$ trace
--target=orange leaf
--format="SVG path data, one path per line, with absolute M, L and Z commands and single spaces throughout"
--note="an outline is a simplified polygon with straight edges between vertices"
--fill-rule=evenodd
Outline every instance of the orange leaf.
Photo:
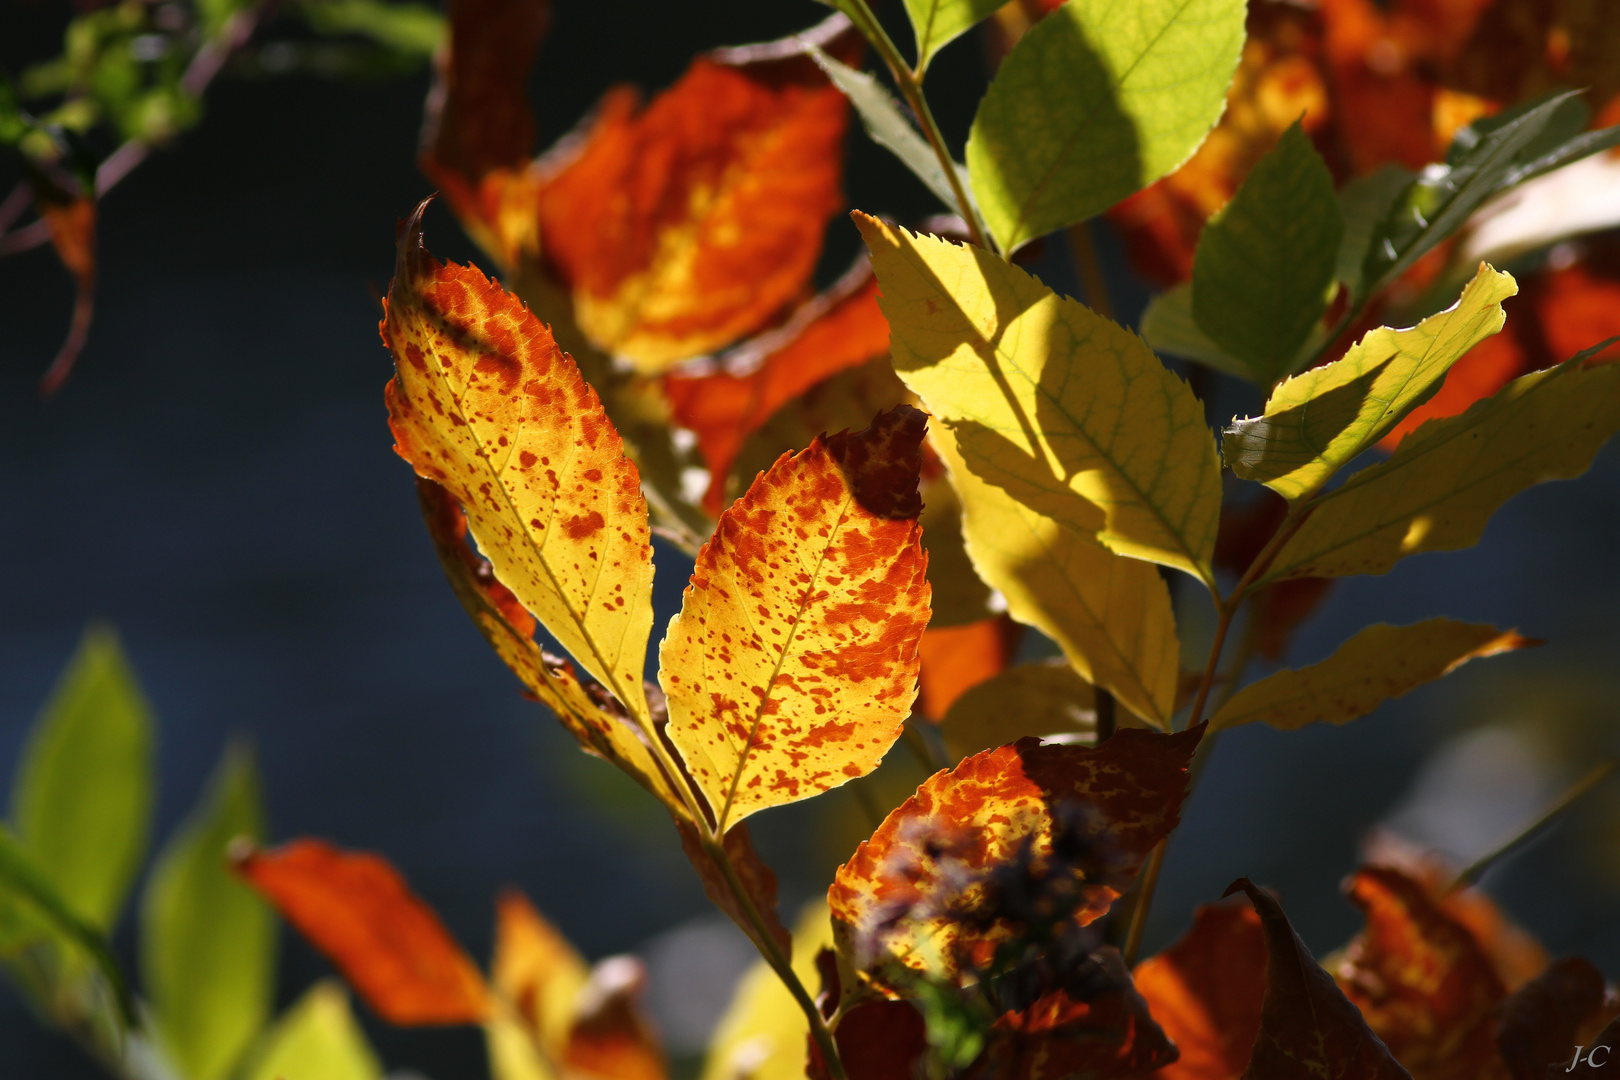
M 498 899 L 494 956 L 491 967 L 491 980 L 496 990 L 510 1003 L 550 1057 L 559 1056 L 573 1021 L 575 1000 L 588 975 L 586 964 L 568 941 L 537 912 L 522 892 L 509 888 Z
M 96 245 L 97 205 L 94 198 L 73 194 L 42 178 L 37 178 L 33 184 L 37 210 L 48 227 L 51 240 L 59 259 L 75 280 L 76 294 L 68 332 L 57 354 L 40 380 L 39 390 L 42 396 L 53 395 L 67 379 L 86 341 L 93 316 L 95 279 L 97 266 Z
M 1016 861 L 1026 846 L 1035 859 L 1050 857 L 1056 816 L 1082 806 L 1077 836 L 1095 848 L 1095 857 L 1078 884 L 1082 900 L 1075 917 L 1082 926 L 1103 915 L 1135 877 L 1148 852 L 1177 825 L 1191 757 L 1204 731 L 1201 727 L 1169 735 L 1134 729 L 1122 730 L 1096 748 L 1043 744 L 1034 737 L 967 757 L 951 771 L 936 773 L 886 819 L 838 872 L 828 894 L 836 934 L 846 952 L 881 981 L 894 981 L 878 969 L 894 964 L 925 972 L 932 952 L 950 975 L 987 964 L 997 945 L 1013 936 L 1013 922 L 998 914 L 986 876 Z
M 1303 1077 L 1322 1077 L 1334 1080 L 1413 1080 L 1394 1058 L 1293 930 L 1276 899 L 1243 877 L 1228 887 L 1227 896 L 1240 890 L 1247 894 L 1259 916 L 1267 950 L 1266 984 L 1258 1033 L 1242 1080 L 1298 1080 Z
M 1155 1080 L 1234 1080 L 1243 1073 L 1260 1027 L 1267 963 L 1266 944 L 1259 917 L 1251 905 L 1240 901 L 1200 906 L 1195 913 L 1193 927 L 1174 945 L 1137 966 L 1134 985 L 1147 1002 L 1153 1017 L 1180 1050 L 1180 1059 L 1155 1074 Z
M 374 854 L 343 852 L 321 841 L 302 839 L 268 851 L 255 849 L 234 855 L 234 868 L 306 938 L 328 957 L 380 1017 L 401 1026 L 480 1023 L 489 1012 L 488 989 L 473 962 L 453 940 L 431 908 L 410 892 L 404 880 L 386 860 Z
M 678 82 L 638 113 L 632 96 L 611 93 L 578 155 L 549 176 L 540 193 L 540 223 L 546 261 L 573 293 L 578 325 L 600 348 L 626 356 L 644 371 L 657 372 L 756 331 L 800 292 L 817 262 L 825 225 L 841 206 L 840 179 L 847 108 L 843 94 L 829 83 L 794 38 L 781 43 L 719 52 L 697 59 Z M 802 36 L 833 48 L 832 37 L 855 38 L 840 15 Z
M 669 699 L 669 736 L 716 812 L 720 831 L 757 810 L 809 797 L 872 771 L 897 738 L 916 694 L 918 642 L 930 614 L 917 491 L 926 414 L 904 405 L 879 415 L 865 431 L 818 437 L 805 452 L 784 456 L 722 515 L 715 534 L 699 552 L 681 612 L 671 623 L 660 653 L 660 680 Z
M 578 997 L 578 1012 L 569 1037 L 563 1061 L 566 1073 L 572 1078 L 594 1077 L 603 1080 L 664 1080 L 668 1074 L 663 1052 L 651 1027 L 643 1015 L 638 1001 L 646 982 L 646 973 L 640 961 L 626 955 L 605 960 L 596 965 Z
M 749 369 L 738 373 L 725 370 L 699 375 L 670 374 L 664 386 L 677 424 L 694 431 L 711 479 L 704 500 L 704 509 L 716 517 L 722 508 L 727 478 L 746 437 L 764 425 L 779 408 L 829 376 L 887 353 L 890 330 L 876 302 L 877 284 L 864 257 L 856 268 L 833 288 L 804 305 L 781 326 L 734 350 L 727 362 Z
M 792 936 L 781 923 L 778 911 L 776 874 L 755 851 L 746 824 L 737 824 L 724 835 L 724 848 L 738 879 L 764 921 L 772 939 L 783 956 L 792 956 Z M 706 896 L 750 938 L 757 940 L 758 935 L 728 883 L 723 871 L 708 855 L 694 826 L 689 822 L 676 820 L 683 850 L 702 879 Z
M 1605 1001 L 1605 982 L 1601 971 L 1580 957 L 1565 957 L 1553 962 L 1541 974 L 1512 994 L 1502 1005 L 1496 1040 L 1513 1080 L 1545 1080 L 1551 1067 L 1570 1061 L 1572 1046 L 1591 1046 L 1592 1022 L 1601 1015 Z
M 923 715 L 936 722 L 942 719 L 953 703 L 966 691 L 1006 669 L 1016 649 L 1023 627 L 1003 614 L 963 625 L 926 630 L 920 644 L 921 659 L 920 692 Z
M 1539 320 L 1554 362 L 1561 361 L 1581 350 L 1620 334 L 1620 276 L 1579 264 L 1545 274 L 1535 291 Z M 1620 359 L 1620 343 L 1598 355 L 1604 359 Z
M 1484 1080 L 1507 1075 L 1494 1040 L 1494 1012 L 1506 993 L 1490 962 L 1467 929 L 1448 917 L 1432 902 L 1421 885 L 1392 868 L 1374 867 L 1361 869 L 1346 885 L 1350 898 L 1367 913 L 1366 929 L 1349 945 L 1335 975 L 1347 998 L 1357 1005 L 1369 1026 L 1418 1080 Z

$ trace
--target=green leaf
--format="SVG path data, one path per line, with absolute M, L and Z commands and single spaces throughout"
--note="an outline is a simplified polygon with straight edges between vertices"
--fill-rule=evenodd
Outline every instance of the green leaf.
M 1618 338 L 1612 338 L 1555 367 L 1521 377 L 1459 416 L 1429 421 L 1405 438 L 1391 459 L 1357 472 L 1338 488 L 1322 496 L 1301 527 L 1281 549 L 1263 580 L 1386 572 L 1403 557 L 1425 551 L 1454 550 L 1477 543 L 1492 513 L 1507 499 L 1535 483 L 1581 475 L 1604 443 L 1620 428 L 1620 364 L 1589 361 Z
M 305 0 L 298 9 L 310 27 L 318 33 L 327 35 L 348 34 L 366 37 L 400 53 L 424 59 L 432 56 L 446 33 L 444 16 L 432 7 L 417 3 L 386 3 L 381 0 Z
M 1194 152 L 1220 116 L 1245 38 L 1245 0 L 1071 0 L 1030 28 L 1003 62 L 980 105 L 968 139 L 966 159 L 978 202 L 995 238 L 1008 253 L 1044 233 L 1090 218 L 1179 166 Z
M 1260 481 L 1293 502 L 1312 496 L 1342 467 L 1372 445 L 1438 390 L 1450 368 L 1472 347 L 1502 328 L 1505 318 L 1500 302 L 1518 292 L 1513 277 L 1482 265 L 1455 305 L 1407 330 L 1382 327 L 1369 332 L 1339 360 L 1285 381 L 1273 392 L 1261 417 L 1236 421 L 1223 433 L 1226 462 L 1240 478 Z
M 1212 582 L 1210 565 L 1220 505 L 1219 465 L 1201 404 L 1182 380 L 1166 369 L 1139 337 L 1073 300 L 1057 296 L 1031 275 L 988 252 L 899 229 L 856 213 L 882 287 L 880 305 L 890 324 L 892 358 L 896 372 L 958 440 L 968 469 L 1036 512 L 1125 556 L 1172 565 Z
M 262 841 L 265 832 L 258 778 L 249 752 L 235 747 L 228 749 L 202 801 L 159 857 L 143 897 L 141 950 L 144 981 L 160 1042 L 188 1080 L 224 1080 L 268 1020 L 274 988 L 275 922 L 269 906 L 227 869 L 226 848 L 236 836 Z
M 1231 376 L 1249 381 L 1256 381 L 1253 372 L 1244 364 L 1225 352 L 1200 330 L 1192 313 L 1192 287 L 1190 282 L 1184 282 L 1152 297 L 1142 316 L 1139 329 L 1142 336 L 1157 352 L 1189 359 Z
M 916 71 L 920 74 L 925 72 L 933 56 L 944 46 L 993 13 L 1001 6 L 1004 0 L 905 0 L 905 5 L 914 33 L 917 49 Z
M 13 818 L 19 839 L 34 861 L 76 913 L 98 929 L 111 929 L 146 850 L 152 799 L 152 725 L 149 709 L 112 630 L 92 626 L 60 680 L 32 734 L 22 757 L 13 796 Z
M 1375 231 L 1388 216 L 1394 204 L 1415 177 L 1414 173 L 1397 165 L 1386 164 L 1376 172 L 1350 180 L 1339 191 L 1337 197 L 1345 225 L 1336 262 L 1335 276 L 1350 290 L 1352 304 L 1365 296 L 1364 268 Z
M 322 980 L 305 993 L 274 1026 L 242 1075 L 242 1080 L 382 1080 L 383 1068 L 351 1011 L 346 992 L 336 980 Z
M 1341 725 L 1373 711 L 1383 701 L 1399 697 L 1425 683 L 1438 679 L 1470 660 L 1541 644 L 1511 631 L 1503 632 L 1492 626 L 1437 618 L 1406 626 L 1378 624 L 1362 629 L 1324 661 L 1299 670 L 1283 670 L 1249 685 L 1230 699 L 1210 721 L 1210 732 L 1260 721 L 1281 730 L 1295 730 L 1311 723 L 1323 722 Z
M 1217 346 L 1249 367 L 1258 383 L 1267 387 L 1292 371 L 1296 356 L 1326 309 L 1344 224 L 1327 167 L 1297 120 L 1252 170 L 1229 203 L 1206 224 L 1197 249 L 1192 276 L 1192 307 L 1197 324 Z
M 979 751 L 1013 742 L 1024 736 L 1096 735 L 1095 688 L 1063 660 L 1016 665 L 967 690 L 951 705 L 939 728 L 952 763 Z

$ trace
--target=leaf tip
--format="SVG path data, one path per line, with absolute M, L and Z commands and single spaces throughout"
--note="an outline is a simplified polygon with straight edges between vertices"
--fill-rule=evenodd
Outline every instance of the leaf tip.
M 918 487 L 922 463 L 921 444 L 926 431 L 928 413 L 907 404 L 902 404 L 877 415 L 867 428 L 855 433 L 846 431 L 826 437 L 825 442 L 829 452 L 849 480 L 857 503 L 874 515 L 894 519 L 916 518 L 921 514 L 922 503 Z

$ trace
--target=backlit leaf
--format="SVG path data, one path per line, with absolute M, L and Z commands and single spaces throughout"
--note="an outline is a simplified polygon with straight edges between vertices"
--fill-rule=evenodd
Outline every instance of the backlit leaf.
M 1266 576 L 1270 579 L 1386 572 L 1402 557 L 1424 551 L 1453 550 L 1477 543 L 1491 514 L 1508 498 L 1535 483 L 1581 475 L 1604 442 L 1620 427 L 1620 365 L 1592 359 L 1608 342 L 1553 368 L 1525 375 L 1457 417 L 1432 421 L 1406 438 L 1392 458 L 1354 474 L 1344 485 L 1325 495 L 1299 531 L 1282 547 Z
M 1272 392 L 1261 417 L 1233 422 L 1223 435 L 1226 461 L 1240 477 L 1260 481 L 1292 501 L 1312 496 L 1339 469 L 1375 443 L 1407 414 L 1437 392 L 1448 370 L 1473 346 L 1501 329 L 1505 319 L 1500 302 L 1518 292 L 1514 278 L 1482 265 L 1455 305 L 1405 331 L 1384 327 L 1371 331 L 1338 360 L 1285 381 Z
M 738 824 L 730 828 L 724 835 L 724 850 L 737 880 L 762 919 L 776 947 L 786 954 L 791 948 L 790 935 L 778 918 L 777 879 L 774 872 L 757 853 L 746 824 Z M 695 827 L 686 822 L 677 821 L 683 850 L 703 881 L 706 896 L 764 951 L 770 947 L 771 942 L 761 942 L 752 922 L 733 891 L 723 869 L 705 851 Z
M 244 1076 L 244 1080 L 382 1080 L 383 1068 L 350 1009 L 346 992 L 334 979 L 317 983 L 296 1002 L 271 1030 L 263 1047 L 256 1053 Z
M 741 978 L 711 1041 L 700 1080 L 801 1080 L 805 1075 L 805 1050 L 809 1035 L 807 1020 L 788 988 L 763 959 L 756 961 Z M 821 950 L 832 946 L 831 924 L 826 904 L 818 900 L 806 906 L 793 930 L 792 967 L 804 985 L 814 988 L 817 980 L 816 959 Z
M 12 818 L 18 839 L 32 862 L 77 915 L 100 930 L 112 928 L 146 849 L 152 802 L 152 723 L 150 709 L 113 631 L 102 626 L 88 629 L 31 733 L 20 760 L 12 800 Z
M 976 475 L 1000 487 L 1027 507 L 1126 556 L 1174 565 L 1208 581 L 1220 503 L 1219 467 L 1201 405 L 1183 381 L 1166 369 L 1138 336 L 1070 299 L 1059 297 L 1027 273 L 987 252 L 908 232 L 857 212 L 854 216 L 867 242 L 882 289 L 880 304 L 890 323 L 894 369 L 956 438 L 962 458 Z
M 505 890 L 498 899 L 495 946 L 490 978 L 494 989 L 510 1003 L 527 1029 L 519 1034 L 524 1040 L 535 1039 L 551 1060 L 561 1059 L 574 1017 L 576 1000 L 590 975 L 586 963 L 569 942 L 537 912 L 525 896 L 517 890 Z
M 442 485 L 467 512 L 470 529 L 500 580 L 574 658 L 641 722 L 649 716 L 641 681 L 652 619 L 650 534 L 637 471 L 593 390 L 529 309 L 476 269 L 437 262 L 421 244 L 422 204 L 403 231 L 381 332 L 396 361 L 386 394 L 397 451 L 423 476 Z
M 1245 4 L 1240 0 L 1140 0 L 1126 5 L 1100 0 L 1071 0 L 1026 32 L 1002 64 L 975 116 L 966 155 L 975 195 L 997 241 L 1008 252 L 1047 232 L 1089 218 L 1177 167 L 1194 152 L 1221 114 L 1244 39 Z
M 1257 383 L 1268 386 L 1293 370 L 1295 357 L 1326 309 L 1344 222 L 1334 194 L 1333 177 L 1297 121 L 1251 172 L 1232 200 L 1205 226 L 1194 263 L 1192 305 L 1197 324 L 1217 346 L 1248 365 Z
M 722 516 L 715 534 L 699 553 L 681 612 L 671 623 L 660 653 L 660 678 L 669 700 L 669 735 L 718 817 L 720 831 L 758 810 L 809 797 L 872 771 L 898 736 L 916 694 L 917 646 L 929 613 L 916 486 L 926 415 L 908 406 L 898 406 L 861 432 L 819 437 L 805 452 L 783 458 Z
M 1037 856 L 1050 854 L 1054 817 L 1072 803 L 1086 807 L 1079 829 L 1096 845 L 1097 863 L 1078 886 L 1083 901 L 1075 916 L 1082 925 L 1102 916 L 1130 883 L 1156 843 L 1171 832 L 1179 820 L 1189 762 L 1203 733 L 1203 726 L 1171 736 L 1126 728 L 1094 749 L 1044 744 L 1032 738 L 974 755 L 925 781 L 913 796 L 893 812 L 837 873 L 828 897 L 841 947 L 880 982 L 889 964 L 950 977 L 970 965 L 984 966 L 997 946 L 1014 932 L 1010 923 L 987 908 L 986 873 L 1013 860 L 1027 841 Z
M 943 472 L 930 476 L 926 466 L 920 491 L 925 502 L 921 519 L 924 549 L 929 559 L 929 576 L 933 591 L 929 635 L 948 629 L 979 623 L 997 615 L 1001 606 L 994 601 L 991 588 L 976 573 L 966 550 L 963 532 L 963 510 L 953 484 Z
M 868 999 L 853 1006 L 841 1018 L 833 1035 L 849 1080 L 897 1080 L 925 1074 L 929 1047 L 928 1030 L 923 1017 L 913 1003 L 903 1000 Z M 809 1063 L 804 1075 L 810 1080 L 828 1080 L 829 1073 L 822 1064 L 819 1048 L 812 1043 L 809 1049 Z
M 1605 982 L 1602 972 L 1582 958 L 1571 956 L 1556 960 L 1539 975 L 1503 1001 L 1495 1040 L 1513 1080 L 1546 1080 L 1549 1066 L 1561 1065 L 1572 1058 L 1571 1046 L 1592 1045 L 1583 1029 L 1598 1017 L 1605 1002 Z
M 1511 631 L 1501 631 L 1490 625 L 1436 618 L 1403 627 L 1380 623 L 1361 630 L 1326 659 L 1309 667 L 1279 671 L 1244 688 L 1223 705 L 1209 723 L 1213 731 L 1261 721 L 1281 730 L 1292 730 L 1317 722 L 1343 724 L 1374 711 L 1381 702 L 1399 697 L 1427 682 L 1438 679 L 1471 660 L 1541 644 Z
M 446 931 L 435 912 L 412 893 L 396 870 L 380 856 L 340 851 L 322 841 L 304 839 L 269 850 L 251 849 L 236 853 L 235 869 L 294 926 L 334 963 L 360 995 L 386 1021 L 403 1026 L 481 1022 L 489 1012 L 488 991 L 476 967 Z
M 143 898 L 141 945 L 143 983 L 161 1045 L 189 1080 L 221 1080 L 230 1075 L 270 1017 L 275 985 L 276 930 L 273 913 L 255 893 L 228 871 L 226 847 L 239 836 L 258 841 L 264 835 L 264 812 L 252 756 L 240 748 L 228 749 L 202 801 L 159 857 Z
M 1230 886 L 1227 894 L 1241 890 L 1248 895 L 1260 919 L 1267 950 L 1266 982 L 1258 1033 L 1241 1080 L 1299 1080 L 1304 1077 L 1320 1077 L 1326 1080 L 1412 1080 L 1327 973 L 1320 966 L 1289 923 L 1279 903 L 1269 894 L 1243 877 Z
M 933 55 L 950 42 L 992 14 L 1001 4 L 1003 0 L 906 0 L 905 5 L 914 33 L 917 54 L 916 71 L 925 72 Z
M 927 629 L 920 642 L 921 665 L 919 688 L 920 709 L 923 716 L 936 721 L 942 719 L 964 693 L 1003 671 L 1011 661 L 1018 644 L 1020 626 L 1004 614 L 964 625 Z
M 982 750 L 1016 741 L 1025 735 L 1044 736 L 1095 734 L 1095 690 L 1064 660 L 1016 665 L 972 687 L 955 700 L 941 722 L 941 734 L 952 762 Z
M 1116 555 L 1019 503 L 1004 491 L 975 476 L 962 462 L 948 433 L 935 430 L 932 441 L 947 463 L 964 508 L 963 529 L 969 555 L 980 577 L 1005 597 L 1010 616 L 1047 634 L 1082 677 L 1114 694 L 1123 705 L 1150 722 L 1162 727 L 1172 714 L 1178 674 L 1179 647 L 1168 587 L 1153 564 Z
M 843 94 L 831 84 L 795 39 L 700 56 L 676 84 L 639 110 L 633 92 L 611 92 L 578 153 L 550 176 L 541 191 L 540 222 L 545 258 L 572 291 L 579 325 L 598 346 L 628 358 L 642 371 L 657 372 L 755 331 L 798 294 L 816 265 L 825 224 L 841 205 L 840 180 L 847 108 Z M 836 16 L 802 38 L 847 56 L 848 21 Z

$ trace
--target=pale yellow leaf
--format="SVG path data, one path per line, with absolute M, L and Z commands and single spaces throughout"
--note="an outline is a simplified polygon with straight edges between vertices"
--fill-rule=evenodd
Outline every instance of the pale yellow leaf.
M 700 1080 L 802 1080 L 805 1074 L 809 1027 L 805 1015 L 777 974 L 762 960 L 756 962 L 741 979 L 713 1037 Z M 793 970 L 813 995 L 821 982 L 815 960 L 820 951 L 833 945 L 831 922 L 825 901 L 819 900 L 807 905 L 793 930 Z
M 343 986 L 335 980 L 325 980 L 312 987 L 274 1024 L 242 1073 L 245 1080 L 381 1080 L 384 1071 L 352 1012 Z

